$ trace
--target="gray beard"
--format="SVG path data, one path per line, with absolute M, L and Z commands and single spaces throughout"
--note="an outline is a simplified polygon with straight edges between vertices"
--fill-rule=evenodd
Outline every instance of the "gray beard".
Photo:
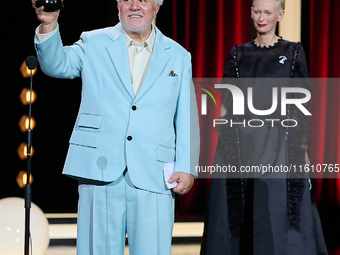
M 147 23 L 143 26 L 139 28 L 132 28 L 128 26 L 129 25 L 123 22 L 122 21 L 120 17 L 120 16 L 119 14 L 119 19 L 122 25 L 123 29 L 127 32 L 139 34 L 142 34 L 144 32 L 151 26 L 153 18 L 150 22 Z

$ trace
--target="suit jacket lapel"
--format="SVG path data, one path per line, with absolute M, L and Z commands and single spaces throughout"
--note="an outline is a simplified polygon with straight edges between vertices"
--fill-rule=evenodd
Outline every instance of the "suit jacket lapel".
M 122 31 L 120 23 L 114 27 L 110 37 L 114 41 L 106 47 L 108 53 L 119 77 L 127 92 L 133 100 L 134 96 L 135 97 L 131 80 L 131 77 L 128 57 L 126 40 Z
M 143 97 L 144 94 L 148 92 L 148 91 L 163 72 L 169 61 L 171 57 L 170 56 L 166 51 L 170 47 L 170 43 L 166 41 L 166 39 L 164 35 L 155 27 L 156 29 L 156 37 L 154 47 L 149 66 L 145 79 L 137 95 L 136 100 L 138 100 Z

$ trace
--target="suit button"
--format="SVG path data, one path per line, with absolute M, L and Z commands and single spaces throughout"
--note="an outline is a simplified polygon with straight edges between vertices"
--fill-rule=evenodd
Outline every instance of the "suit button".
M 134 111 L 138 108 L 135 106 L 136 105 L 132 106 L 132 110 Z
M 127 139 L 129 141 L 133 140 L 132 139 L 132 136 L 128 136 Z

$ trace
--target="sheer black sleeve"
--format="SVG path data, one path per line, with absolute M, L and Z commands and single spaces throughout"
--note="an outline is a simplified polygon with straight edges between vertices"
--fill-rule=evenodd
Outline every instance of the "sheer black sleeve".
M 308 67 L 306 59 L 306 55 L 303 47 L 300 43 L 296 63 L 296 68 L 295 77 L 302 78 L 308 78 L 309 76 Z
M 230 52 L 228 56 L 228 57 L 227 61 L 225 65 L 223 78 L 234 78 L 236 77 L 235 60 L 236 55 L 235 57 L 236 47 L 238 46 L 235 46 Z

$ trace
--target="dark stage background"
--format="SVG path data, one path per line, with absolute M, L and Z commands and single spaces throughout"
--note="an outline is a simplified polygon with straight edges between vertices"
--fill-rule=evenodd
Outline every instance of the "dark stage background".
M 33 146 L 36 152 L 32 159 L 33 185 L 33 201 L 45 212 L 76 212 L 77 202 L 77 182 L 61 175 L 69 139 L 80 103 L 81 79 L 69 80 L 58 80 L 47 77 L 39 70 L 34 78 L 34 89 L 39 97 L 33 105 L 33 115 L 37 122 L 33 135 Z M 222 77 L 225 62 L 230 50 L 234 45 L 249 41 L 255 35 L 250 20 L 250 0 L 165 0 L 157 19 L 157 25 L 164 34 L 174 39 L 192 53 L 193 77 Z M 33 43 L 34 30 L 39 23 L 29 0 L 24 1 L 12 1 L 10 5 L 2 7 L 1 74 L 2 79 L 1 108 L 1 173 L 0 198 L 11 197 L 23 197 L 23 190 L 18 187 L 15 179 L 19 171 L 26 169 L 26 162 L 19 159 L 16 151 L 21 142 L 25 142 L 27 135 L 21 132 L 17 124 L 22 115 L 28 113 L 28 107 L 21 104 L 19 94 L 24 87 L 29 87 L 29 79 L 23 79 L 18 69 L 28 55 L 35 54 Z M 336 17 L 340 10 L 340 0 L 303 0 L 303 13 L 302 42 L 308 57 L 311 77 L 340 77 L 340 67 L 338 63 L 340 58 L 339 35 L 340 20 Z M 340 163 L 340 146 L 339 125 L 340 119 L 339 88 L 330 88 L 324 87 L 321 92 L 313 96 L 313 116 L 311 128 L 310 155 L 312 162 Z M 118 22 L 116 0 L 97 1 L 79 0 L 65 0 L 65 8 L 60 15 L 59 24 L 64 44 L 71 44 L 77 40 L 81 32 L 114 25 Z M 328 246 L 333 250 L 339 245 L 340 235 L 340 179 L 323 180 L 321 175 L 318 181 L 317 200 Z M 190 193 L 177 199 L 176 210 L 177 220 L 203 220 L 210 180 L 197 180 Z M 210 153 L 202 159 L 201 164 L 211 165 L 217 136 L 208 127 L 209 119 L 200 119 L 202 146 L 211 148 Z

